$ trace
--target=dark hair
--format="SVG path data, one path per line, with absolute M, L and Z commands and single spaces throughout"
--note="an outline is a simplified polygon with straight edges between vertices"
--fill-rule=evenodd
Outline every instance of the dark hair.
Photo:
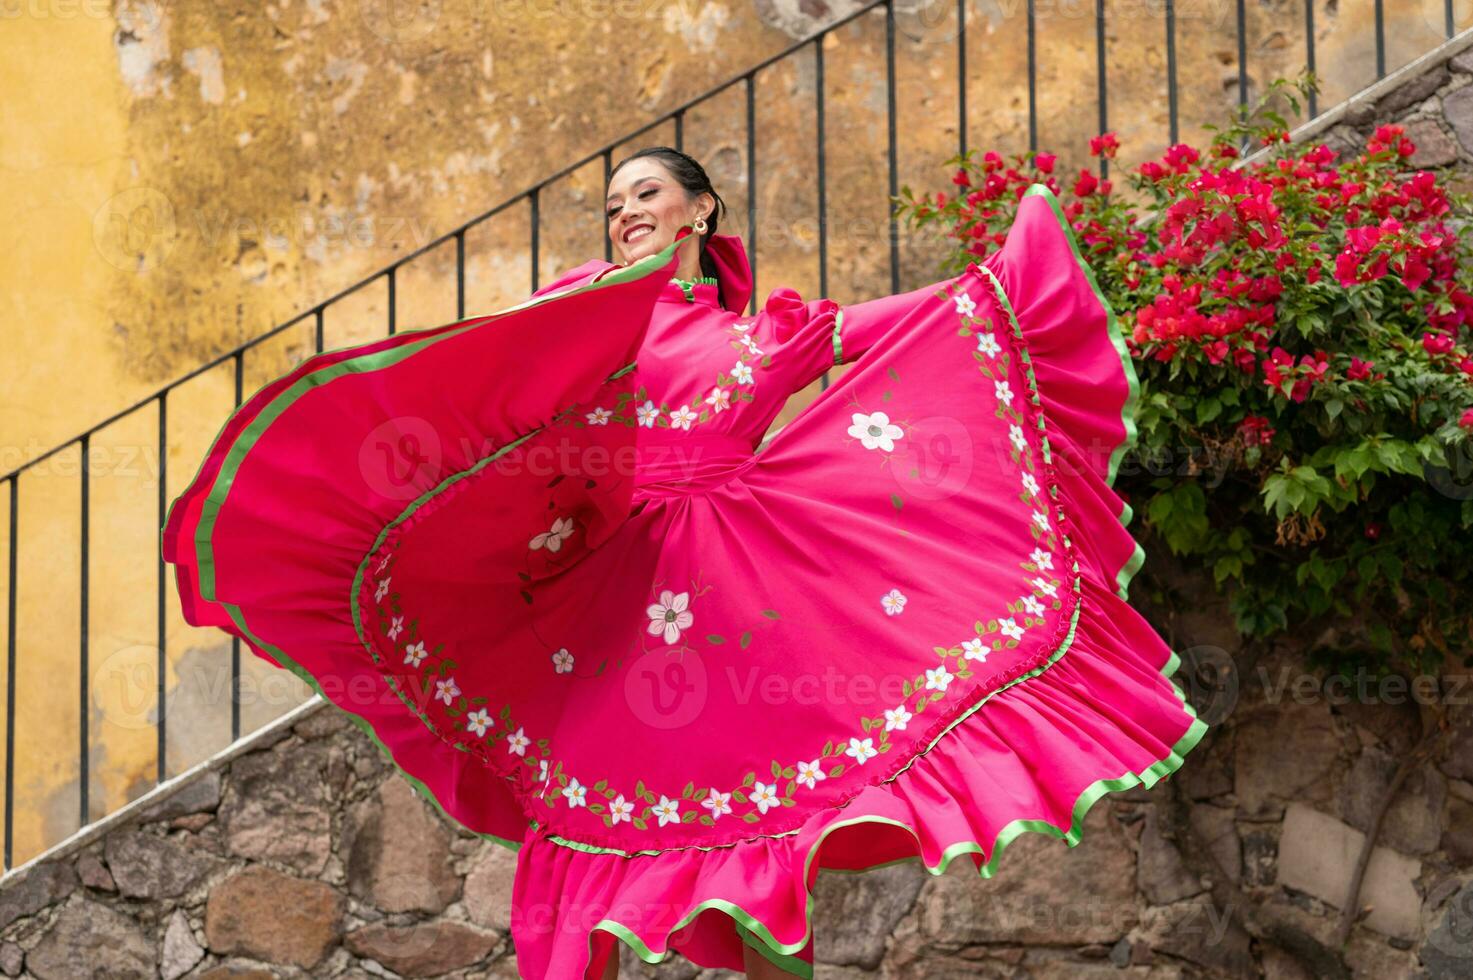
M 706 243 L 710 236 L 716 233 L 721 215 L 725 214 L 726 206 L 720 195 L 716 193 L 704 168 L 695 159 L 681 151 L 668 146 L 650 146 L 641 149 L 620 161 L 610 172 L 610 179 L 627 163 L 643 157 L 653 157 L 661 162 L 692 199 L 706 192 L 713 196 L 715 203 L 711 213 L 705 218 L 708 227 L 700 242 L 700 266 L 702 275 L 717 278 L 718 300 L 725 307 L 724 293 L 715 262 L 707 252 Z

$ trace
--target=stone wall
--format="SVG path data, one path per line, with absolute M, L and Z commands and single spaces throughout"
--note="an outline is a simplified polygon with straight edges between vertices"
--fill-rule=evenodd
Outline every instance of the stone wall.
M 1473 677 L 1450 664 L 1439 681 L 1451 705 L 1443 741 L 1396 793 L 1377 838 L 1342 966 L 1332 940 L 1356 856 L 1396 769 L 1436 720 L 1422 688 L 1324 677 L 1305 668 L 1307 647 L 1334 637 L 1305 637 L 1267 649 L 1243 648 L 1208 583 L 1191 569 L 1177 568 L 1148 540 L 1149 559 L 1132 594 L 1185 661 L 1179 676 L 1211 730 L 1178 774 L 1152 788 L 1108 796 L 1089 813 L 1079 847 L 1027 833 L 1010 847 L 994 878 L 981 882 L 966 859 L 936 877 L 909 863 L 859 875 L 820 875 L 815 908 L 820 979 L 987 977 L 1124 978 L 1266 977 L 1277 980 L 1332 976 L 1442 980 L 1473 975 Z M 82 977 L 250 980 L 278 977 L 516 977 L 508 927 L 514 855 L 444 822 L 333 707 L 303 708 L 232 751 L 0 883 L 0 974 L 54 980 Z M 1469 37 L 1296 135 L 1350 150 L 1379 122 L 1402 121 L 1419 147 L 1412 166 L 1444 166 L 1464 190 L 1473 185 L 1473 51 Z M 688 980 L 699 972 L 678 958 L 652 968 L 625 954 L 626 975 Z M 1174 602 L 1151 601 L 1153 582 L 1174 582 Z

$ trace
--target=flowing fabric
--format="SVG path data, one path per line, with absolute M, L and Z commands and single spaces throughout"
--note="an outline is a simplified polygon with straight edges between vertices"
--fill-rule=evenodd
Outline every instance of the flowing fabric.
M 677 241 L 627 268 L 590 261 L 509 310 L 319 355 L 261 389 L 228 420 L 191 485 L 172 505 L 162 539 L 189 623 L 222 627 L 344 709 L 445 816 L 519 851 L 511 930 L 524 977 L 597 977 L 619 939 L 653 963 L 677 951 L 698 965 L 740 969 L 747 945 L 798 975 L 812 975 L 811 890 L 820 868 L 858 870 L 916 856 L 936 875 L 963 853 L 989 878 L 1008 842 L 1030 829 L 1077 843 L 1085 813 L 1103 794 L 1153 782 L 1177 769 L 1206 729 L 1170 680 L 1178 658 L 1124 599 L 1144 554 L 1126 528 L 1132 513 L 1111 487 L 1120 458 L 1135 441 L 1136 378 L 1116 323 L 1051 192 L 1037 184 L 1026 193 L 1003 247 L 955 278 L 848 307 L 780 286 L 748 317 L 751 277 L 739 238 L 712 236 L 721 282 L 675 280 Z M 758 450 L 786 398 L 838 363 L 854 365 Z

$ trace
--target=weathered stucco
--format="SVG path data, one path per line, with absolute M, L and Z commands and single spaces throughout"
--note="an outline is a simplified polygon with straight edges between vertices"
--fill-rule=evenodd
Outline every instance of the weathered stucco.
M 855 9 L 856 2 L 761 0 L 757 3 L 312 0 L 262 4 L 79 0 L 0 2 L 0 237 L 0 312 L 10 355 L 0 359 L 0 474 L 222 352 L 281 323 L 597 147 Z M 89 645 L 92 814 L 105 813 L 152 784 L 158 420 L 150 407 L 93 438 Z M 72 449 L 28 474 L 21 489 L 16 860 L 64 836 L 77 826 L 78 630 L 78 453 Z M 830 296 L 852 302 L 888 292 L 884 19 L 874 12 L 825 41 Z M 758 76 L 758 297 L 780 283 L 819 295 L 812 46 Z M 946 186 L 940 161 L 957 150 L 955 3 L 896 3 L 900 182 L 918 189 Z M 1025 0 L 968 3 L 968 145 L 1013 152 L 1028 148 Z M 1093 2 L 1038 2 L 1038 144 L 1077 168 L 1096 124 Z M 1156 3 L 1107 2 L 1111 125 L 1126 143 L 1119 169 L 1156 152 L 1166 139 L 1165 35 Z M 227 660 L 220 633 L 186 628 L 169 603 L 169 771 L 206 756 L 228 739 Z M 1177 3 L 1181 139 L 1200 139 L 1236 97 L 1235 5 L 1224 0 Z M 731 210 L 722 230 L 747 231 L 745 93 L 738 84 L 685 118 L 685 147 L 704 162 Z M 519 205 L 468 234 L 468 314 L 516 303 L 529 293 L 528 210 Z M 541 192 L 541 278 L 600 254 L 601 165 L 597 162 Z M 233 372 L 228 364 L 169 395 L 168 500 L 187 482 L 233 402 Z M 1370 5 L 1316 4 L 1325 108 L 1374 77 Z M 1303 56 L 1303 8 L 1295 3 L 1248 4 L 1249 75 L 1255 85 L 1296 69 Z M 454 247 L 446 244 L 402 268 L 397 284 L 400 329 L 441 323 L 455 316 Z M 339 348 L 383 333 L 387 290 L 378 281 L 328 311 L 325 344 Z M 1434 44 L 1442 29 L 1442 3 L 1427 1 L 1389 15 L 1388 71 Z M 246 395 L 311 351 L 311 323 L 289 329 L 244 360 Z M 293 706 L 304 689 L 246 655 L 246 690 L 276 685 L 243 708 L 245 731 Z M 903 230 L 903 286 L 930 280 L 938 247 Z M 673 125 L 663 125 L 616 151 L 675 141 Z

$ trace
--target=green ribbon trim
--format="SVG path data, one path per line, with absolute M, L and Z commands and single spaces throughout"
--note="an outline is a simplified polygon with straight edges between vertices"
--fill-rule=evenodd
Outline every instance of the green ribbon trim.
M 841 331 L 844 312 L 844 308 L 840 307 L 836 314 L 835 324 L 832 336 L 832 344 L 834 352 L 834 365 L 839 366 L 844 364 L 841 340 Z
M 688 280 L 677 277 L 671 277 L 671 281 L 677 283 L 684 293 L 687 302 L 694 303 L 693 286 L 697 284 L 719 285 L 716 277 L 702 276 Z

